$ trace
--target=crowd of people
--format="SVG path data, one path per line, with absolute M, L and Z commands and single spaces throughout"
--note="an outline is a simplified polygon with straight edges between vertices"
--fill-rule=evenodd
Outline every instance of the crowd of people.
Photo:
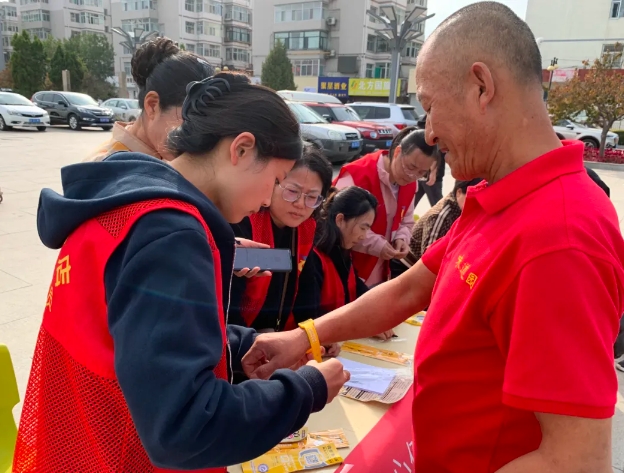
M 392 338 L 393 328 L 418 311 L 429 308 L 416 348 L 413 417 L 415 472 L 608 472 L 617 381 L 613 367 L 613 347 L 624 306 L 624 247 L 614 206 L 583 169 L 582 145 L 558 141 L 542 101 L 540 54 L 531 31 L 510 9 L 492 1 L 463 8 L 440 25 L 420 51 L 417 70 L 418 96 L 428 115 L 419 126 L 400 131 L 388 151 L 378 151 L 343 166 L 332 183 L 332 168 L 320 149 L 302 142 L 298 122 L 278 94 L 237 73 L 217 73 L 201 58 L 160 37 L 142 45 L 132 58 L 132 74 L 139 88 L 140 119 L 131 124 L 115 123 L 111 140 L 81 163 L 62 170 L 63 194 L 42 190 L 37 223 L 43 244 L 60 251 L 39 334 L 19 430 L 13 470 L 19 473 L 200 471 L 225 473 L 227 466 L 253 459 L 275 446 L 335 398 L 350 375 L 336 358 L 342 341 L 367 337 Z M 270 273 L 258 267 L 234 271 L 235 251 L 240 247 L 289 249 L 292 271 Z M 446 198 L 440 192 L 445 159 L 457 181 Z M 413 206 L 426 193 L 433 208 L 415 223 Z M 321 362 L 313 360 L 310 320 L 327 357 Z

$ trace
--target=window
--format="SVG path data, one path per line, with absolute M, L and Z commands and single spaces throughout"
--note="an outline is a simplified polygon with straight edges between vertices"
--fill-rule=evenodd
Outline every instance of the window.
M 195 34 L 195 23 L 193 22 L 186 21 L 185 24 L 185 30 L 187 34 Z
M 283 22 L 297 21 L 318 20 L 323 18 L 323 3 L 320 1 L 313 1 L 315 2 L 310 2 L 291 4 L 279 5 L 275 7 L 274 14 L 274 20 L 276 23 Z
M 199 43 L 197 44 L 196 53 L 203 56 L 213 57 L 217 58 L 221 57 L 221 46 L 213 44 Z
M 197 21 L 197 35 L 221 36 L 221 24 L 204 21 Z
M 293 50 L 328 50 L 328 36 L 326 31 L 306 31 L 304 32 L 293 32 L 275 33 L 274 38 L 274 42 L 280 41 L 285 45 L 286 49 Z
M 613 58 L 613 62 L 612 67 L 615 68 L 621 68 L 622 64 L 622 56 L 624 52 L 624 44 L 603 44 L 602 51 L 602 56 L 608 55 Z
M 389 46 L 387 40 L 376 35 L 369 34 L 367 40 L 367 51 L 375 53 L 385 53 L 389 51 Z
M 31 36 L 35 36 L 42 40 L 44 40 L 50 36 L 51 36 L 51 31 L 50 29 L 42 28 L 33 28 L 35 29 L 31 29 L 27 30 Z
M 611 13 L 610 17 L 613 18 L 619 18 L 623 16 L 622 5 L 622 1 L 620 0 L 612 0 Z
M 82 12 L 78 13 L 70 12 L 70 21 L 76 23 L 96 25 L 104 24 L 104 19 L 103 15 L 87 12 Z
M 390 118 L 391 114 L 391 110 L 390 107 L 375 107 L 374 114 L 374 118 L 377 119 L 386 119 Z
M 186 11 L 195 12 L 195 0 L 185 0 L 185 9 Z M 200 0 L 200 4 L 201 2 L 201 0 Z
M 375 65 L 374 74 L 374 78 L 380 78 L 385 79 L 390 77 L 390 63 L 376 63 Z
M 302 59 L 300 60 L 292 60 L 293 70 L 293 75 L 298 76 L 320 76 L 320 60 L 316 59 Z
M 226 48 L 226 60 L 231 61 L 249 62 L 249 51 L 244 49 L 236 48 Z
M 134 29 L 138 28 L 142 29 L 146 31 L 159 31 L 157 20 L 149 18 L 141 18 L 137 19 L 132 19 L 122 20 L 121 27 L 124 31 L 132 33 L 134 32 Z
M 375 7 L 371 6 L 369 10 L 375 14 L 378 14 L 378 7 Z M 377 22 L 376 18 L 372 17 L 373 16 L 368 15 L 368 17 L 371 23 L 375 23 Z
M 225 39 L 228 41 L 233 41 L 245 43 L 251 44 L 251 31 L 246 29 L 235 27 L 226 27 L 225 33 Z
M 156 10 L 157 8 L 157 0 L 122 0 L 123 10 L 126 11 L 136 11 L 149 9 Z
M 411 108 L 401 107 L 401 111 L 403 115 L 403 116 L 406 120 L 417 121 L 418 117 L 416 113 L 414 108 Z
M 131 62 L 129 61 L 124 61 L 124 72 L 125 72 L 127 76 L 131 76 Z
M 4 47 L 8 47 L 10 46 L 11 38 L 8 36 L 3 36 L 2 39 L 2 44 Z
M 187 43 L 185 46 L 187 51 L 194 53 L 195 53 L 196 50 L 196 46 L 193 44 Z
M 50 22 L 50 12 L 46 10 L 35 10 L 33 11 L 25 12 L 22 16 L 22 22 L 38 22 L 43 21 Z
M 3 9 L 5 13 L 6 18 L 17 18 L 17 9 L 16 7 L 4 6 Z
M 222 14 L 222 8 L 221 4 L 215 1 L 211 0 L 208 3 L 208 8 L 207 10 L 209 13 L 221 16 Z M 204 11 L 202 10 L 197 10 L 200 11 Z
M 0 22 L 0 31 L 5 31 L 15 33 L 19 32 L 19 25 L 16 23 L 10 22 L 4 21 L 6 22 Z
M 100 9 L 103 5 L 103 0 L 69 0 L 69 3 L 77 5 L 83 5 L 87 6 L 100 7 Z
M 366 64 L 365 73 L 365 77 L 368 78 L 374 78 L 374 65 L 369 63 L 370 64 Z
M 418 54 L 418 52 L 420 48 L 419 44 L 413 41 L 412 42 L 408 42 L 402 54 L 403 56 L 412 58 L 416 58 Z
M 236 5 L 226 5 L 224 13 L 224 19 L 237 21 L 245 23 L 250 23 L 250 18 L 251 14 L 249 9 Z
M 43 3 L 48 4 L 49 2 L 49 0 L 20 0 L 20 5 L 24 5 L 33 4 Z M 14 2 L 13 2 L 11 3 L 16 3 Z

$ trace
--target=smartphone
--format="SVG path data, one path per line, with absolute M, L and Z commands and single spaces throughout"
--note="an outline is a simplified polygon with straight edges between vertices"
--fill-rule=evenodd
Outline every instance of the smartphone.
M 234 264 L 234 270 L 237 271 L 246 268 L 252 269 L 258 266 L 262 271 L 281 272 L 288 272 L 292 271 L 292 259 L 290 249 L 273 249 L 251 248 L 245 248 L 237 247 L 236 250 Z

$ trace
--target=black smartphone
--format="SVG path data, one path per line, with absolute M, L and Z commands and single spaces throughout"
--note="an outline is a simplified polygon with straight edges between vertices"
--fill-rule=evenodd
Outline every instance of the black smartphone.
M 237 271 L 246 268 L 252 269 L 258 266 L 262 271 L 281 272 L 288 272 L 292 271 L 292 259 L 290 249 L 275 249 L 245 248 L 237 247 L 236 250 L 234 264 L 234 270 Z

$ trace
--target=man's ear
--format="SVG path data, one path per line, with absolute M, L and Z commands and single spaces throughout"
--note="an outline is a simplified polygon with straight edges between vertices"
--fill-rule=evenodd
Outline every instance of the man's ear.
M 495 92 L 495 86 L 492 73 L 489 67 L 485 63 L 477 62 L 471 66 L 469 80 L 474 84 L 478 86 L 480 91 L 478 101 L 479 99 L 479 107 L 483 112 L 487 106 L 493 99 Z

